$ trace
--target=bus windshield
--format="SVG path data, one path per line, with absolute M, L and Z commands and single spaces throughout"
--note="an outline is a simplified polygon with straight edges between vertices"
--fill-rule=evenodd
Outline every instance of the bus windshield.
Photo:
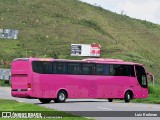
M 139 84 L 144 88 L 147 88 L 147 75 L 143 67 L 141 66 L 136 66 L 136 73 Z

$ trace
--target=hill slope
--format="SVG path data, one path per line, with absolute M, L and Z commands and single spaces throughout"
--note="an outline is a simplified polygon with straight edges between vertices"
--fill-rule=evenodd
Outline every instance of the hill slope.
M 102 47 L 101 57 L 117 58 L 126 60 L 127 61 L 134 61 L 145 64 L 147 70 L 153 72 L 156 78 L 156 81 L 160 83 L 159 71 L 160 67 L 160 25 L 153 24 L 149 22 L 130 18 L 128 16 L 115 14 L 115 13 L 105 10 L 99 7 L 95 7 L 75 0 L 28 0 L 0 0 L 0 29 L 4 28 L 15 29 L 19 30 L 18 40 L 14 40 L 0 39 L 0 60 L 6 61 L 10 61 L 15 58 L 20 57 L 43 57 L 45 54 L 48 57 L 58 56 L 59 58 L 74 59 L 82 59 L 79 57 L 74 58 L 70 56 L 70 44 L 73 43 L 99 43 Z

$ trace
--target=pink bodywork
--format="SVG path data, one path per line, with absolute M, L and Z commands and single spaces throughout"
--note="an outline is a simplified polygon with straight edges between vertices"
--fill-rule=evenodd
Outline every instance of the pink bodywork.
M 127 90 L 131 90 L 134 94 L 134 98 L 146 98 L 148 95 L 148 88 L 143 88 L 140 86 L 136 77 L 122 76 L 111 76 L 89 75 L 83 75 L 51 74 L 42 74 L 34 73 L 32 70 L 32 61 L 72 61 L 91 63 L 89 62 L 95 63 L 118 64 L 139 65 L 141 65 L 137 63 L 127 62 L 121 61 L 123 60 L 109 59 L 95 59 L 73 60 L 63 60 L 51 59 L 29 58 L 20 58 L 22 59 L 17 59 L 13 60 L 12 64 L 11 75 L 12 73 L 11 80 L 12 89 L 11 93 L 13 97 L 35 98 L 56 98 L 59 90 L 66 90 L 68 94 L 68 98 L 121 98 L 119 99 L 124 98 L 124 95 Z M 31 85 L 31 87 L 27 86 Z

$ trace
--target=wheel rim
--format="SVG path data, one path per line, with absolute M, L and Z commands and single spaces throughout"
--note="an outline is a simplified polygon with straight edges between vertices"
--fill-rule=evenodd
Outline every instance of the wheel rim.
M 130 94 L 128 94 L 127 97 L 128 100 L 130 100 Z
M 65 96 L 64 93 L 60 93 L 59 95 L 59 99 L 62 101 L 65 100 Z

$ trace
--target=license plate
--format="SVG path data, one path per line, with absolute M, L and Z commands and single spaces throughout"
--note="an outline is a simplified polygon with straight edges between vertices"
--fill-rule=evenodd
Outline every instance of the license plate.
M 21 89 L 16 90 L 19 91 L 21 91 Z

